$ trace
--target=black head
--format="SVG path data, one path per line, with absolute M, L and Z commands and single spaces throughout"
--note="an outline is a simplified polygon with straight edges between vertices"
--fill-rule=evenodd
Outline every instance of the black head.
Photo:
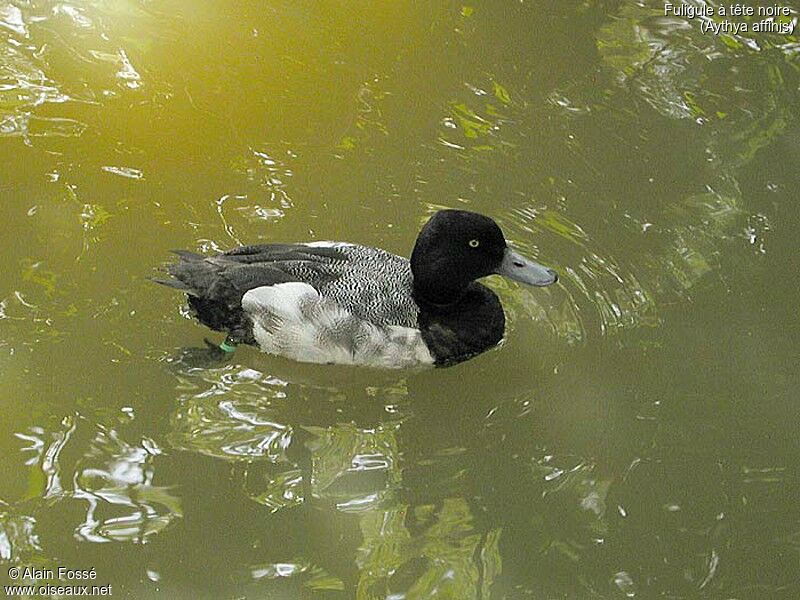
M 556 273 L 520 255 L 509 248 L 500 227 L 490 218 L 473 212 L 458 210 L 444 210 L 436 213 L 421 230 L 411 256 L 411 267 L 414 278 L 414 292 L 420 299 L 434 304 L 445 305 L 458 302 L 472 281 L 494 273 L 498 273 L 532 285 L 549 285 L 557 280 Z

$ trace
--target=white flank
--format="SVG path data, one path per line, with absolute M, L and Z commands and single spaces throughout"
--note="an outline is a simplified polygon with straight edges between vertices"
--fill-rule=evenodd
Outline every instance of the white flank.
M 243 297 L 242 306 L 253 322 L 253 334 L 262 351 L 305 362 L 367 365 L 389 368 L 399 368 L 425 364 L 433 364 L 434 360 L 417 329 L 399 326 L 380 326 L 355 316 L 331 299 L 321 297 L 311 285 L 299 281 L 255 288 L 248 291 Z

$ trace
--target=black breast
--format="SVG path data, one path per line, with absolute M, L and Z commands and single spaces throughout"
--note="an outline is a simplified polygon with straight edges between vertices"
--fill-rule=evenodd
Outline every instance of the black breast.
M 502 306 L 495 293 L 479 283 L 471 283 L 467 292 L 458 303 L 444 307 L 429 305 L 420 301 L 420 312 L 418 316 L 418 325 L 423 339 L 433 356 L 437 366 L 445 366 L 464 361 L 493 347 L 501 340 L 504 334 L 505 318 Z

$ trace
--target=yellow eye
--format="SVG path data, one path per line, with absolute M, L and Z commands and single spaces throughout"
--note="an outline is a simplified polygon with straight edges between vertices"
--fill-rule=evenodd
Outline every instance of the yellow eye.
M 469 241 L 469 246 L 473 248 L 477 248 L 480 244 L 479 240 L 477 239 L 473 239 Z

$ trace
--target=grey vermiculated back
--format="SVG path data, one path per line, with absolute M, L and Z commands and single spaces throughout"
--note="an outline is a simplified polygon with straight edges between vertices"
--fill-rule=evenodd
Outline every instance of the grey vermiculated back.
M 412 276 L 409 260 L 380 249 L 346 243 L 326 242 L 307 244 L 271 244 L 243 246 L 215 256 L 205 257 L 193 253 L 179 252 L 180 261 L 169 266 L 168 270 L 177 282 L 158 281 L 185 291 L 195 298 L 196 309 L 207 299 L 219 304 L 210 307 L 211 312 L 241 308 L 241 296 L 250 289 L 294 281 L 307 283 L 314 287 L 322 297 L 332 300 L 355 316 L 379 325 L 393 325 L 416 327 L 418 309 L 412 298 Z M 210 327 L 224 329 L 221 318 L 219 326 L 207 311 L 203 311 Z
M 284 266 L 285 271 L 316 288 L 321 296 L 333 300 L 356 316 L 367 320 L 378 325 L 396 325 L 410 327 L 417 327 L 418 309 L 412 298 L 412 276 L 409 260 L 380 249 L 358 245 L 341 244 L 333 246 L 345 259 L 332 258 L 324 261 L 288 261 Z

